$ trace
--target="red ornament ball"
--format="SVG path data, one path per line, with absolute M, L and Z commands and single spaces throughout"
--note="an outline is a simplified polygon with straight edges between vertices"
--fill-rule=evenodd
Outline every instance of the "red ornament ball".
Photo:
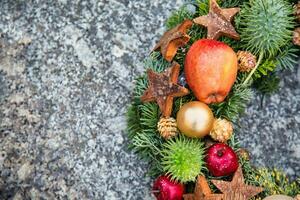
M 157 199 L 158 200 L 182 200 L 182 199 L 184 192 L 184 185 L 171 180 L 170 178 L 164 175 L 158 177 L 154 183 L 153 188 L 153 193 Z
M 237 170 L 239 165 L 237 156 L 233 149 L 229 146 L 225 144 L 221 143 L 216 143 L 209 148 L 207 152 L 206 161 L 208 170 L 209 170 L 212 175 L 218 177 L 223 176 L 227 176 L 232 174 Z

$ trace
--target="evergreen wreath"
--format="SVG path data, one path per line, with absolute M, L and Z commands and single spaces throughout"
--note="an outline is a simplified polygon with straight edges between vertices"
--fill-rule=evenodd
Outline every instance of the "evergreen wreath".
M 222 144 L 224 140 L 238 158 L 238 163 L 241 167 L 246 184 L 263 188 L 262 192 L 255 194 L 244 194 L 244 199 L 262 199 L 275 194 L 287 195 L 293 197 L 300 194 L 300 179 L 290 182 L 284 173 L 275 169 L 262 168 L 258 169 L 250 165 L 249 158 L 246 151 L 241 148 L 234 134 L 232 124 L 236 123 L 251 98 L 253 89 L 255 89 L 263 94 L 269 94 L 277 92 L 280 79 L 278 75 L 282 70 L 291 69 L 296 65 L 299 53 L 299 47 L 292 42 L 300 38 L 293 39 L 293 31 L 299 24 L 299 13 L 300 3 L 292 0 L 190 0 L 189 2 L 171 15 L 166 23 L 167 31 L 144 64 L 147 73 L 136 79 L 132 103 L 128 109 L 128 136 L 130 140 L 130 148 L 138 154 L 143 159 L 149 162 L 149 175 L 153 177 L 164 175 L 172 184 L 185 185 L 185 195 L 181 193 L 174 197 L 168 197 L 167 193 L 154 195 L 159 199 L 188 199 L 188 193 L 196 192 L 192 195 L 195 200 L 199 191 L 203 190 L 203 200 L 213 192 L 224 195 L 233 191 L 238 192 L 243 190 L 242 186 L 235 188 L 231 188 L 232 191 L 224 191 L 214 184 L 213 179 L 229 181 L 235 181 L 232 177 L 237 168 L 232 172 L 216 177 L 209 166 L 208 150 L 213 151 L 217 143 Z M 189 55 L 195 45 L 203 46 L 217 39 L 237 52 L 238 70 L 235 79 L 224 99 L 219 100 L 217 94 L 213 94 L 212 100 L 203 100 L 197 91 L 197 86 L 192 86 L 187 68 L 188 63 Z M 211 131 L 200 136 L 190 132 L 186 134 L 184 122 L 178 121 L 179 115 L 187 116 L 188 111 L 183 111 L 184 107 L 192 102 L 198 102 L 197 106 L 189 117 L 196 123 L 198 121 L 192 117 L 201 109 L 201 118 L 207 118 L 211 110 L 215 119 L 213 124 L 207 123 Z M 232 24 L 221 27 L 221 23 L 212 21 L 216 19 L 224 20 L 224 24 L 232 21 L 233 29 L 229 29 Z M 206 177 L 210 191 L 205 193 L 205 184 L 200 177 Z M 217 31 L 211 31 L 217 27 L 224 34 L 219 36 Z M 184 94 L 185 86 L 190 90 L 190 94 Z M 190 5 L 194 6 L 195 10 L 191 12 Z M 231 200 L 240 199 L 231 196 Z M 219 7 L 224 10 L 218 12 Z M 203 39 L 210 36 L 210 40 Z M 240 34 L 240 40 L 236 39 Z M 217 141 L 221 137 L 223 141 Z M 223 196 L 224 200 L 229 200 Z

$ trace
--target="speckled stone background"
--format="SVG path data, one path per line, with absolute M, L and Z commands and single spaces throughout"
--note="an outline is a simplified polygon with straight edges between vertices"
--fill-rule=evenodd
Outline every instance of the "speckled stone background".
M 143 73 L 142 61 L 163 31 L 163 23 L 171 11 L 182 5 L 183 1 L 155 0 L 150 1 L 136 0 L 57 0 L 53 1 L 31 0 L 2 0 L 0 14 L 0 189 L 0 199 L 98 199 L 102 200 L 127 199 L 152 199 L 149 190 L 152 181 L 145 174 L 148 166 L 140 161 L 134 154 L 127 150 L 127 140 L 125 131 L 126 123 L 124 115 L 130 99 L 134 78 Z M 253 153 L 253 163 L 262 166 L 277 166 L 282 168 L 292 176 L 300 173 L 300 91 L 295 70 L 285 73 L 279 93 L 265 99 L 261 108 L 261 97 L 257 95 L 253 100 L 240 124 L 244 131 L 240 133 L 241 143 Z

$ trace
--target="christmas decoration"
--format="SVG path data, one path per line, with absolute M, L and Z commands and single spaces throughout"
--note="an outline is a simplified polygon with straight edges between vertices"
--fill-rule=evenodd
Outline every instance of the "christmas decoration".
M 184 194 L 183 197 L 184 200 L 222 200 L 223 195 L 221 194 L 213 194 L 208 185 L 207 181 L 204 176 L 198 176 L 194 191 L 194 193 L 192 194 Z
M 225 144 L 221 143 L 217 143 L 217 144 L 212 145 L 207 151 L 206 161 L 208 170 L 209 170 L 212 175 L 217 177 L 230 175 L 236 171 L 238 167 L 238 158 L 235 153 L 231 147 Z
M 296 45 L 300 46 L 300 27 L 299 27 L 295 29 L 293 33 L 293 43 Z
M 236 79 L 237 73 L 237 57 L 235 52 L 229 46 L 224 43 L 218 41 L 206 39 L 201 39 L 193 44 L 189 50 L 186 56 L 184 68 L 185 73 L 188 84 L 194 93 L 198 100 L 208 104 L 220 102 L 224 101 Z
M 231 23 L 233 16 L 237 14 L 240 10 L 241 9 L 237 8 L 221 9 L 216 2 L 216 0 L 210 0 L 210 7 L 208 15 L 195 18 L 194 21 L 197 24 L 207 27 L 207 38 L 216 40 L 222 35 L 224 35 L 230 37 L 234 39 L 239 40 L 240 38 L 238 34 L 235 30 L 235 29 Z
M 154 183 L 153 188 L 153 192 L 157 200 L 181 200 L 184 192 L 184 185 L 171 180 L 170 179 L 169 177 L 163 175 L 159 177 L 158 177 Z
M 171 117 L 162 117 L 158 123 L 157 127 L 159 132 L 162 137 L 166 139 L 170 139 L 172 137 L 176 136 L 178 132 L 177 128 L 177 124 L 175 119 Z
M 186 81 L 185 74 L 183 73 L 182 72 L 179 76 L 178 80 L 178 84 L 184 87 L 188 87 L 188 85 Z
M 149 86 L 147 90 L 146 90 L 141 98 L 142 101 L 145 102 L 156 101 L 158 104 L 163 115 L 163 116 L 168 117 L 170 116 L 172 110 L 173 100 L 174 97 L 178 97 L 186 95 L 189 93 L 187 89 L 182 87 L 177 84 L 177 81 L 179 73 L 179 69 L 180 67 L 178 63 L 174 62 L 170 68 L 169 68 L 164 72 L 160 74 L 156 73 L 152 70 L 148 70 L 147 72 L 149 81 Z
M 162 154 L 163 156 L 162 161 L 162 165 L 166 173 L 170 176 L 172 180 L 178 181 L 184 183 L 190 181 L 194 181 L 197 175 L 201 174 L 201 171 L 204 166 L 203 156 L 204 152 L 204 146 L 202 142 L 198 140 L 194 139 L 195 140 L 188 139 L 182 136 L 174 139 L 168 140 L 163 146 Z
M 291 182 L 284 173 L 275 169 L 261 168 L 256 168 L 251 165 L 248 151 L 240 147 L 238 140 L 231 130 L 231 123 L 236 123 L 246 107 L 252 96 L 254 88 L 264 94 L 270 94 L 277 91 L 280 79 L 280 72 L 286 69 L 292 69 L 298 61 L 299 46 L 294 45 L 292 40 L 293 32 L 297 26 L 296 19 L 300 14 L 293 15 L 293 1 L 279 0 L 268 0 L 218 1 L 220 7 L 216 4 L 216 0 L 197 1 L 191 0 L 191 4 L 182 7 L 173 13 L 166 24 L 168 30 L 161 39 L 156 48 L 145 61 L 148 73 L 136 79 L 136 86 L 133 92 L 134 98 L 128 110 L 128 135 L 130 143 L 130 148 L 149 164 L 148 174 L 153 177 L 157 177 L 163 174 L 176 184 L 183 183 L 189 193 L 196 183 L 194 193 L 186 194 L 182 196 L 182 192 L 165 189 L 166 193 L 157 193 L 159 189 L 153 188 L 157 198 L 168 199 L 199 199 L 246 200 L 250 198 L 254 200 L 261 200 L 274 194 L 278 194 L 296 198 L 300 190 L 300 179 Z M 209 137 L 203 137 L 210 133 L 213 138 L 226 144 L 218 143 Z M 233 17 L 238 11 L 240 7 L 240 12 L 235 18 L 235 23 L 230 24 Z M 213 187 L 208 186 L 212 181 L 220 191 Z M 188 93 L 186 82 L 194 93 Z M 241 130 L 238 137 L 252 137 L 247 135 L 243 135 Z M 170 68 L 170 60 L 176 60 L 179 64 L 173 63 Z M 176 135 L 176 123 L 181 134 Z M 192 19 L 201 25 L 192 25 Z M 230 180 L 234 171 L 235 174 L 231 182 L 224 182 Z M 238 38 L 237 31 L 241 36 L 240 41 L 234 39 Z M 218 176 L 218 180 L 212 180 L 214 176 Z M 218 39 L 222 42 L 205 38 Z M 299 3 L 295 6 L 299 11 Z M 213 128 L 214 120 L 217 125 Z M 197 105 L 193 105 L 197 98 Z M 235 172 L 239 164 L 240 168 Z
M 263 199 L 264 200 L 294 200 L 294 198 L 284 195 L 271 195 L 273 196 L 269 196 Z
M 256 65 L 256 56 L 255 56 L 249 52 L 245 51 L 239 51 L 237 52 L 238 62 L 238 70 L 241 72 L 250 72 Z
M 207 135 L 211 130 L 213 126 L 214 118 L 213 114 L 210 108 L 205 104 L 201 102 L 197 101 L 192 101 L 182 106 L 177 114 L 177 124 L 180 131 L 185 135 L 189 137 L 196 138 L 201 138 Z
M 213 139 L 219 142 L 223 142 L 223 143 L 227 141 L 232 135 L 233 131 L 233 127 L 231 122 L 225 119 L 217 118 L 219 119 L 215 119 L 214 122 L 213 127 L 209 134 Z
M 233 177 L 232 181 L 228 182 L 220 180 L 212 180 L 212 183 L 224 194 L 223 199 L 224 200 L 248 200 L 263 191 L 263 189 L 264 188 L 247 185 L 244 182 L 244 178 L 241 166 L 239 166 Z
M 192 26 L 193 22 L 190 20 L 185 20 L 184 22 L 178 25 L 174 28 L 166 32 L 159 41 L 154 48 L 154 50 L 160 50 L 164 58 L 168 61 L 172 61 L 177 52 L 178 48 L 184 46 L 188 42 L 190 38 L 186 33 L 188 29 Z

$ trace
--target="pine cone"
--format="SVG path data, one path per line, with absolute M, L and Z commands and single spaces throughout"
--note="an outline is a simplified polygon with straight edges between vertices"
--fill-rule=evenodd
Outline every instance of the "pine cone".
M 298 194 L 295 198 L 295 200 L 300 200 L 300 194 Z M 299 4 L 299 3 L 298 2 L 298 4 Z
M 166 139 L 170 139 L 171 137 L 176 136 L 178 132 L 176 120 L 174 118 L 170 117 L 168 117 L 168 118 L 162 117 L 158 123 L 157 127 L 159 132 L 162 137 Z
M 240 148 L 237 150 L 238 155 L 242 157 L 244 159 L 248 161 L 250 160 L 250 154 L 249 153 L 246 149 Z
M 256 63 L 256 55 L 255 57 L 252 53 L 245 51 L 239 51 L 237 52 L 238 62 L 238 67 L 239 71 L 244 72 L 249 72 L 255 67 Z
M 296 18 L 298 21 L 299 23 L 300 21 L 300 1 L 298 1 L 298 2 L 295 6 L 295 14 Z
M 233 127 L 231 122 L 225 119 L 222 119 L 218 118 L 220 119 L 215 119 L 212 130 L 211 129 L 210 135 L 213 139 L 219 142 L 226 142 L 232 135 L 233 131 Z
M 293 33 L 293 43 L 296 45 L 300 46 L 300 27 L 299 27 L 295 29 Z

